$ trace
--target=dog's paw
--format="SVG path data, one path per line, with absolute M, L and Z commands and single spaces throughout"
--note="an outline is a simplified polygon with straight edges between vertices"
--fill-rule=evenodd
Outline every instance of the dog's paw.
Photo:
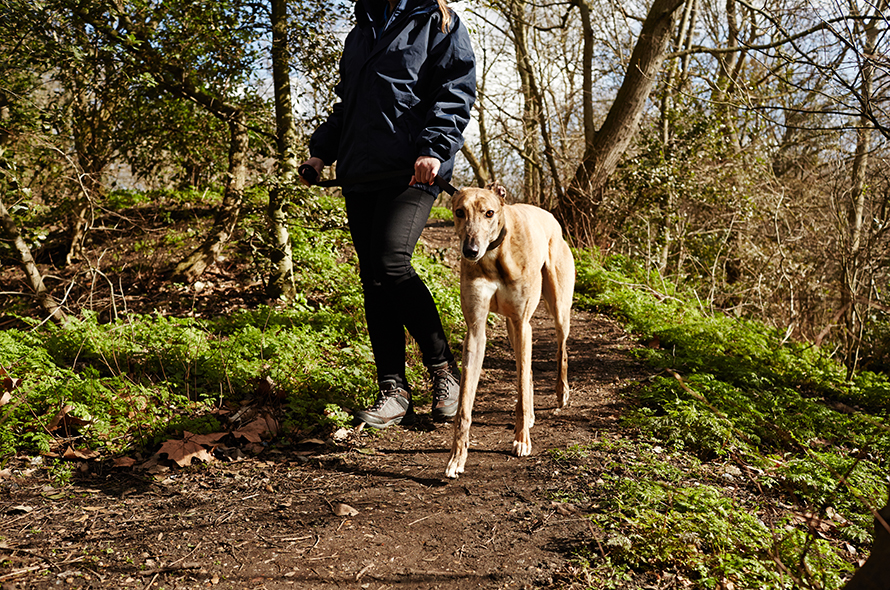
M 445 471 L 445 475 L 447 478 L 456 479 L 459 477 L 459 474 L 464 472 L 464 466 L 459 464 L 459 463 L 456 459 L 452 459 L 448 464 Z
M 532 446 L 530 442 L 523 442 L 515 440 L 513 442 L 512 455 L 519 457 L 529 456 L 531 454 Z

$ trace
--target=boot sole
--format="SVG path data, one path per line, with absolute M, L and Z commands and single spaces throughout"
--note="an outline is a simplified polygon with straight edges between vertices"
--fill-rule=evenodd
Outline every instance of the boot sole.
M 362 416 L 363 412 L 356 413 L 354 420 L 355 425 L 364 422 L 366 426 L 378 429 L 384 429 L 396 425 L 410 425 L 414 423 L 416 416 L 414 412 L 409 410 L 404 416 L 387 421 L 377 421 L 371 417 L 367 417 L 367 419 Z

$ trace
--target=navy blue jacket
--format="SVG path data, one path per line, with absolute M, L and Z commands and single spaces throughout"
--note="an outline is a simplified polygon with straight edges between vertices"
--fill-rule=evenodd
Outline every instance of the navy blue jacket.
M 346 38 L 339 69 L 340 80 L 334 90 L 339 99 L 328 118 L 312 135 L 309 145 L 311 155 L 329 165 L 337 161 L 337 178 L 346 179 L 402 170 L 412 170 L 418 156 L 433 156 L 443 163 L 438 174 L 447 181 L 451 178 L 454 157 L 463 144 L 463 131 L 468 124 L 475 97 L 475 59 L 467 30 L 454 13 L 449 32 L 441 32 L 441 17 L 436 0 L 401 0 L 383 29 L 385 0 L 357 0 L 355 8 L 356 25 Z M 344 186 L 346 192 L 379 189 L 381 183 Z M 409 176 L 385 184 L 406 187 Z M 430 187 L 430 192 L 437 193 L 438 187 Z

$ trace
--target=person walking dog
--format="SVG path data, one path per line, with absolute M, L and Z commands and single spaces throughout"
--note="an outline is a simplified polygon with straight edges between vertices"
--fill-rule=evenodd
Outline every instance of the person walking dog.
M 405 374 L 405 328 L 415 338 L 433 382 L 433 420 L 444 421 L 456 415 L 460 376 L 431 293 L 411 265 L 411 258 L 439 190 L 435 176 L 448 181 L 452 175 L 455 154 L 459 151 L 475 97 L 475 58 L 466 27 L 443 0 L 357 0 L 355 6 L 356 25 L 346 38 L 339 68 L 340 79 L 335 89 L 338 99 L 326 121 L 317 128 L 309 142 L 310 157 L 302 166 L 304 182 L 310 185 L 326 166 L 336 162 L 337 180 L 342 182 L 349 227 L 359 262 L 367 324 L 377 371 L 379 394 L 373 405 L 355 414 L 356 419 L 378 429 L 414 420 L 412 392 Z

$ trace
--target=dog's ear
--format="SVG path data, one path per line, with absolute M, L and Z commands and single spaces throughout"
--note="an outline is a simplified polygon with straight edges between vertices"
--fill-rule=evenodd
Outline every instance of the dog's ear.
M 495 180 L 490 182 L 486 185 L 486 189 L 491 191 L 498 195 L 502 200 L 506 200 L 507 192 L 505 187 Z

